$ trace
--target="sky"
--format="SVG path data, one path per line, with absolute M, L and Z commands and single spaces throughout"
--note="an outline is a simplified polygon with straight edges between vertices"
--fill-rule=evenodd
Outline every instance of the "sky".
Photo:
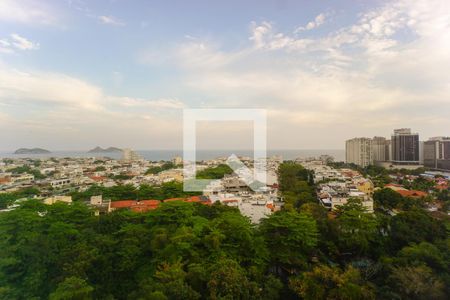
M 343 149 L 346 139 L 355 137 L 390 136 L 394 128 L 411 127 L 423 140 L 435 136 L 450 136 L 450 0 L 333 1 L 249 0 L 212 1 L 40 0 L 0 0 L 0 151 L 9 151 L 21 147 L 40 147 L 52 150 L 79 150 L 102 146 L 128 147 L 141 150 L 162 149 L 181 149 L 183 140 L 182 134 L 183 110 L 198 108 L 254 108 L 267 110 L 267 141 L 270 149 Z M 247 149 L 253 140 L 251 123 L 199 124 L 199 145 L 204 149 Z

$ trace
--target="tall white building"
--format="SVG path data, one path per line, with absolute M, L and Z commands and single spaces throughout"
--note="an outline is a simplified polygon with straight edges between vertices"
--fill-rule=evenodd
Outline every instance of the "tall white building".
M 364 167 L 373 164 L 374 159 L 373 157 L 372 140 L 369 138 L 354 138 L 346 141 L 346 163 L 353 163 L 359 166 Z
M 184 164 L 183 163 L 183 158 L 179 156 L 177 156 L 172 159 L 172 163 L 177 166 L 180 165 Z
M 380 161 L 380 162 L 389 160 L 389 157 L 386 157 L 386 148 L 389 147 L 386 138 L 382 137 L 379 137 L 375 136 L 372 141 L 372 143 L 373 161 Z
M 450 137 L 434 137 L 425 142 L 424 143 L 423 151 L 424 163 L 425 166 L 434 169 L 449 171 L 450 169 Z
M 122 159 L 125 161 L 130 161 L 128 162 L 139 160 L 141 157 L 134 151 L 128 148 L 124 149 L 123 148 Z

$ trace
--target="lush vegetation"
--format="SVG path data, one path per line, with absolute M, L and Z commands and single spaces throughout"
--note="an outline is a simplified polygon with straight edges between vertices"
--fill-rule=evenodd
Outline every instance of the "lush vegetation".
M 124 174 L 119 174 L 117 175 L 113 175 L 109 177 L 113 179 L 116 180 L 128 180 L 133 178 L 135 176 Z
M 364 168 L 352 163 L 338 162 L 329 162 L 328 165 L 337 168 L 347 168 L 359 171 L 364 175 L 377 176 L 381 174 L 391 174 L 414 175 L 419 175 L 423 173 L 427 170 L 426 168 L 406 169 L 403 168 L 399 169 L 387 169 L 380 166 L 370 165 Z
M 394 180 L 388 175 L 418 175 L 422 174 L 427 170 L 426 168 L 408 169 L 392 169 L 392 170 L 381 167 L 380 166 L 370 165 L 364 168 L 352 163 L 336 162 L 329 162 L 328 165 L 337 168 L 347 168 L 355 170 L 361 173 L 363 176 L 371 178 L 371 179 L 376 187 L 383 187 L 387 184 L 392 182 Z M 427 186 L 419 184 L 416 186 L 407 186 L 414 189 L 426 191 Z M 408 184 L 408 182 L 406 181 L 402 183 Z
M 234 173 L 233 172 L 233 170 L 227 165 L 225 164 L 221 164 L 215 167 L 210 167 L 205 169 L 198 172 L 197 171 L 196 178 L 199 179 L 220 179 L 224 177 L 225 175 Z
M 437 193 L 436 192 L 436 196 L 438 200 L 443 201 L 443 205 L 444 204 L 442 208 L 444 210 L 450 210 L 450 191 L 448 190 L 443 190 Z
M 381 209 L 389 210 L 396 209 L 404 211 L 406 210 L 410 210 L 414 208 L 425 208 L 430 201 L 429 196 L 424 198 L 418 198 L 404 197 L 397 192 L 389 188 L 383 188 L 375 191 L 373 196 L 374 200 L 375 207 Z
M 131 199 L 177 196 L 180 187 L 175 183 L 159 188 L 146 186 L 136 189 L 131 186 L 122 186 L 111 188 L 93 187 L 87 191 L 73 195 L 76 201 L 71 205 L 60 203 L 47 206 L 35 200 L 24 202 L 18 209 L 0 214 L 0 299 L 377 299 L 445 299 L 450 292 L 450 242 L 444 221 L 434 219 L 419 207 L 413 206 L 394 216 L 380 213 L 368 214 L 360 202 L 353 200 L 343 206 L 332 216 L 312 199 L 315 188 L 311 184 L 311 173 L 296 164 L 288 163 L 280 167 L 280 187 L 289 203 L 283 211 L 272 214 L 257 226 L 253 225 L 235 209 L 220 205 L 209 206 L 175 201 L 164 203 L 156 210 L 146 213 L 120 211 L 96 217 L 82 201 L 101 192 L 105 197 Z M 392 193 L 381 200 L 391 204 Z
M 34 175 L 35 179 L 43 179 L 47 177 L 41 173 L 38 169 L 34 169 L 29 166 L 25 165 L 23 166 L 17 167 L 6 170 L 14 174 L 20 174 L 27 173 L 33 175 Z M 35 165 L 36 167 L 36 162 Z
M 330 215 L 321 207 L 316 204 L 312 182 L 312 174 L 301 166 L 293 163 L 285 163 L 280 166 L 279 173 L 280 188 L 287 204 L 286 210 L 301 214 L 309 214 L 314 218 L 318 231 L 318 241 L 313 255 L 314 263 L 299 271 L 299 275 L 289 278 L 289 288 L 302 298 L 309 299 L 359 299 L 376 298 L 399 299 L 445 299 L 445 295 L 449 294 L 450 274 L 450 255 L 449 222 L 448 218 L 444 221 L 433 219 L 424 209 L 425 204 L 424 199 L 406 198 L 390 189 L 382 189 L 375 192 L 374 198 L 376 207 L 382 207 L 386 209 L 369 215 L 358 201 L 353 199 L 334 214 Z M 366 169 L 365 175 L 379 178 L 387 174 L 383 169 L 379 174 L 376 167 Z M 410 182 L 413 187 L 427 189 L 427 181 Z M 392 217 L 386 212 L 395 208 L 401 212 Z M 447 199 L 449 191 L 443 191 L 438 195 L 443 199 Z M 440 261 L 440 267 L 430 261 Z M 341 294 L 344 290 L 350 294 Z M 433 258 L 428 257 L 427 250 Z M 280 251 L 274 246 L 275 251 Z
M 106 171 L 106 168 L 103 166 L 97 166 L 95 169 L 96 172 L 99 172 Z
M 5 209 L 9 205 L 10 205 L 15 201 L 19 199 L 25 198 L 29 198 L 35 195 L 39 195 L 40 191 L 38 189 L 34 188 L 25 188 L 14 192 L 0 193 L 0 209 Z
M 428 180 L 422 177 L 419 177 L 412 181 L 404 180 L 401 183 L 405 188 L 414 190 L 418 190 L 426 192 L 433 190 L 435 186 L 435 182 L 431 180 Z
M 146 172 L 147 176 L 149 174 L 156 174 L 166 170 L 172 169 L 178 166 L 175 165 L 171 162 L 166 162 L 159 166 L 154 166 L 149 168 Z
M 170 198 L 174 198 L 190 196 L 200 194 L 193 192 L 184 192 L 182 183 L 173 181 L 161 184 L 160 186 L 142 185 L 138 188 L 137 188 L 130 184 L 128 185 L 119 185 L 111 187 L 107 187 L 96 185 L 92 186 L 85 191 L 81 192 L 74 192 L 70 194 L 74 201 L 89 201 L 91 196 L 102 195 L 104 199 L 111 199 L 112 201 L 119 200 L 146 200 L 151 199 L 162 200 Z
M 303 204 L 307 203 L 316 202 L 314 186 L 313 185 L 313 176 L 312 172 L 293 162 L 283 163 L 279 168 L 278 173 L 280 187 L 280 191 L 282 192 L 287 209 L 298 208 Z

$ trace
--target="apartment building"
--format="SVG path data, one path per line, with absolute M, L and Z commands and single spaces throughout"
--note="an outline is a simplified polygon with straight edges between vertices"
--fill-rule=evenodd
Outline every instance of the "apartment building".
M 396 164 L 420 164 L 420 156 L 419 152 L 420 148 L 419 141 L 419 133 L 412 133 L 410 128 L 402 128 L 400 129 L 395 129 L 393 135 L 391 136 L 392 150 L 392 162 Z
M 368 138 L 354 138 L 346 141 L 346 162 L 355 164 L 359 166 L 364 167 L 373 164 L 374 159 L 372 145 L 372 139 Z
M 386 148 L 388 148 L 389 150 L 388 141 L 385 139 L 387 138 L 375 136 L 372 140 L 372 144 L 373 160 L 377 162 L 378 161 L 385 161 L 389 160 L 389 156 L 390 155 L 386 156 L 387 153 Z
M 424 142 L 423 152 L 424 160 L 424 166 L 434 169 L 448 171 L 450 170 L 450 137 L 434 137 L 436 138 L 431 138 L 427 141 Z

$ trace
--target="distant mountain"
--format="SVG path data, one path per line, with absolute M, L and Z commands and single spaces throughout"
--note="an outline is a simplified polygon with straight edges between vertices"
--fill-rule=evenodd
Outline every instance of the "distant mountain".
M 88 153 L 107 153 L 122 152 L 122 149 L 114 147 L 104 148 L 102 148 L 98 146 L 93 149 L 89 150 Z
M 32 149 L 26 148 L 20 148 L 15 151 L 14 154 L 46 154 L 51 153 L 51 152 L 45 149 L 39 148 L 30 148 Z

